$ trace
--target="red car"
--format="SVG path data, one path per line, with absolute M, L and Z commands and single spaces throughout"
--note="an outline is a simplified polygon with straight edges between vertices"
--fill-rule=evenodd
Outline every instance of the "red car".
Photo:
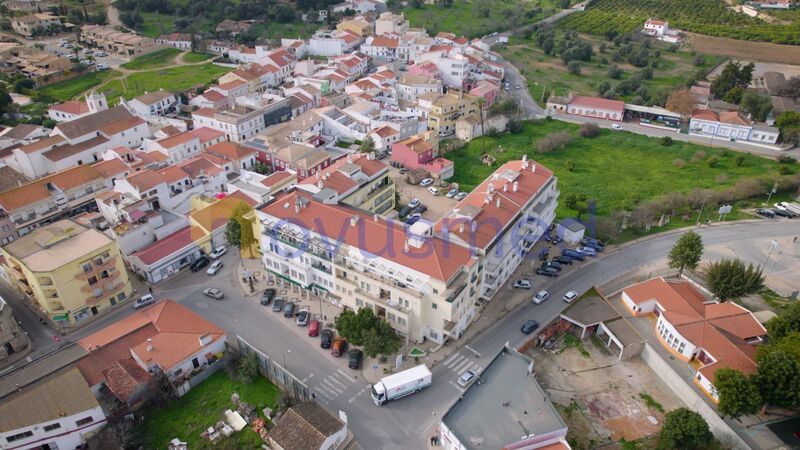
M 318 336 L 319 332 L 319 321 L 315 319 L 313 319 L 309 321 L 308 328 L 308 336 L 313 337 L 314 337 Z

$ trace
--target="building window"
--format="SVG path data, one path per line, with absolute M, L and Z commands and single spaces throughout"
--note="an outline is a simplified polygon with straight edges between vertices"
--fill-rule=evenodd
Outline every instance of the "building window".
M 58 423 L 52 423 L 54 424 L 45 425 L 43 428 L 44 431 L 47 432 L 61 428 L 60 424 Z
M 87 263 L 83 265 L 82 268 L 84 272 L 88 272 L 91 271 L 92 267 L 91 263 Z
M 117 299 L 120 301 L 122 301 L 126 299 L 126 295 L 125 292 L 122 292 L 118 294 Z
M 95 276 L 91 276 L 88 280 L 88 284 L 91 285 L 97 283 L 97 277 Z
M 15 434 L 17 435 L 8 436 L 6 439 L 8 443 L 13 442 L 19 440 L 25 439 L 34 435 L 32 431 L 24 431 L 26 432 Z
M 437 310 L 438 309 L 438 305 L 436 303 L 432 303 L 431 306 L 433 310 Z
M 81 426 L 89 424 L 93 422 L 93 418 L 90 416 L 76 421 L 76 426 Z

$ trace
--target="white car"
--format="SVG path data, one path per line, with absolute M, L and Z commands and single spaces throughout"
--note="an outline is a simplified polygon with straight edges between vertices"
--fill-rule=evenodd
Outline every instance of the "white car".
M 615 130 L 623 130 L 623 129 L 622 125 L 615 123 L 611 125 L 611 128 Z
M 467 387 L 475 380 L 477 376 L 476 373 L 471 370 L 469 370 L 465 372 L 458 378 L 458 384 L 463 387 Z
M 435 196 L 439 195 L 440 193 L 439 189 L 431 186 L 432 187 L 428 187 L 428 192 Z
M 596 256 L 597 253 L 595 249 L 591 247 L 585 246 L 581 246 L 576 249 L 576 251 L 588 256 Z
M 459 193 L 458 189 L 454 189 L 456 188 L 450 190 L 446 193 L 446 197 L 449 198 L 453 198 Z
M 107 64 L 103 63 L 100 63 L 96 64 L 96 69 L 101 71 L 104 70 L 108 70 L 109 68 L 109 66 Z
M 514 282 L 513 287 L 519 289 L 531 289 L 532 285 L 530 281 L 527 279 L 521 279 Z
M 147 306 L 154 304 L 156 301 L 154 297 L 150 294 L 146 294 L 135 301 L 134 305 L 134 309 L 140 309 Z
M 224 298 L 224 294 L 220 289 L 214 288 L 208 288 L 203 291 L 203 294 L 207 296 L 216 300 L 221 300 Z
M 567 303 L 570 303 L 575 300 L 578 296 L 577 292 L 573 291 L 568 291 L 568 292 L 564 294 L 562 300 Z
M 416 208 L 420 204 L 420 200 L 416 198 L 414 198 L 408 203 L 408 207 L 412 209 Z
M 215 275 L 220 271 L 223 266 L 223 262 L 221 261 L 216 261 L 211 264 L 207 270 L 207 274 L 211 276 Z
M 212 259 L 217 259 L 227 253 L 227 248 L 225 247 L 219 247 L 215 249 L 208 256 Z
M 425 178 L 420 182 L 420 186 L 425 187 L 427 187 L 433 184 L 433 179 L 429 178 Z
M 460 192 L 454 196 L 454 199 L 458 201 L 460 201 L 464 199 L 468 194 L 465 192 Z
M 533 303 L 537 304 L 541 304 L 542 303 L 549 297 L 549 293 L 545 290 L 540 290 L 533 298 Z

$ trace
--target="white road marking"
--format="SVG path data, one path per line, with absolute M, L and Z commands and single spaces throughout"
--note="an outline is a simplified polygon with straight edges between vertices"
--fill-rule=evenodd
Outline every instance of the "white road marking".
M 355 379 L 346 373 L 341 370 L 342 369 L 337 369 L 337 372 L 348 379 L 351 383 L 355 383 L 356 381 Z
M 481 355 L 481 353 L 475 350 L 468 345 L 465 345 L 465 348 L 473 353 L 478 357 L 482 356 Z
M 321 384 L 317 386 L 318 390 L 323 393 L 329 398 L 332 399 L 332 398 L 337 396 L 338 394 L 333 390 L 327 386 L 323 384 Z
M 354 401 L 361 395 L 370 387 L 368 386 L 359 391 L 358 393 L 348 400 L 348 403 L 352 403 Z
M 332 398 L 321 389 L 319 389 L 319 385 L 315 393 L 318 394 L 328 400 L 332 400 Z
M 451 380 L 448 383 L 457 389 L 458 391 L 462 393 L 462 394 L 466 392 L 465 389 L 461 388 L 461 387 Z
M 465 358 L 461 363 L 460 362 L 457 366 L 453 367 L 453 371 L 457 373 L 461 373 L 468 366 L 473 362 Z
M 326 379 L 329 383 L 334 384 L 338 387 L 343 391 L 347 389 L 349 387 L 348 386 L 335 377 L 332 375 L 326 378 Z
M 333 391 L 336 392 L 336 396 L 337 395 L 341 394 L 344 390 L 334 386 L 329 380 L 330 379 L 326 379 L 322 381 L 324 385 Z
M 455 353 L 445 361 L 442 363 L 445 365 L 449 364 L 459 356 L 459 353 Z
M 306 383 L 307 380 L 314 377 L 314 375 L 315 374 L 311 373 L 303 379 L 301 381 L 302 383 Z
M 446 366 L 444 367 L 451 368 L 456 364 L 460 363 L 464 358 L 464 356 L 459 354 L 458 356 L 459 357 L 454 360 L 444 365 Z

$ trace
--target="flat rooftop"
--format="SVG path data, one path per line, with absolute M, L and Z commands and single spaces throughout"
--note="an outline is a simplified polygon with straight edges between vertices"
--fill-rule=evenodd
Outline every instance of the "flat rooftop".
M 473 383 L 460 400 L 455 403 L 442 419 L 446 425 L 465 447 L 472 449 L 499 449 L 519 441 L 525 436 L 539 436 L 559 430 L 566 434 L 567 427 L 534 377 L 527 372 L 531 360 L 513 350 L 503 349 L 481 374 L 481 384 Z

